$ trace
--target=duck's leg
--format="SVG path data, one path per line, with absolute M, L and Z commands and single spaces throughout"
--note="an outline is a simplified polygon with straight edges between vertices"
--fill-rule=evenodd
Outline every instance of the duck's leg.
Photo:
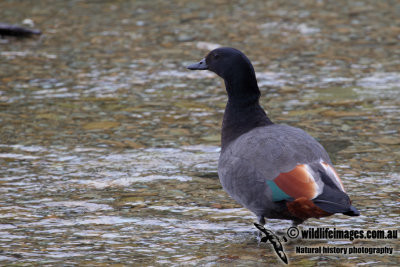
M 264 216 L 260 215 L 258 217 L 257 215 L 257 220 L 260 225 L 264 226 L 266 223 Z M 263 237 L 262 234 L 261 230 L 256 230 L 256 238 L 258 242 L 259 245 L 261 242 L 261 238 Z
M 265 219 L 264 216 L 260 215 L 258 216 L 257 217 L 258 223 L 262 225 L 265 225 L 266 221 L 265 223 Z

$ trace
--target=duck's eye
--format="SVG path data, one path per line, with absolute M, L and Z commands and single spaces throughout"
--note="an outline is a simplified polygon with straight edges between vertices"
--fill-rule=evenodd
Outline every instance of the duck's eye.
M 214 58 L 217 59 L 219 58 L 219 55 L 218 54 L 214 54 Z

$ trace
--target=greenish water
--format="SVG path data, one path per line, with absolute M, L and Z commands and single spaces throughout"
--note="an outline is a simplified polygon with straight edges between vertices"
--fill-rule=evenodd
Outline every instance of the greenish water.
M 262 103 L 273 121 L 303 128 L 323 143 L 329 152 L 354 204 L 362 213 L 361 217 L 351 218 L 339 215 L 319 220 L 309 220 L 302 227 L 334 227 L 342 229 L 399 229 L 400 129 L 400 4 L 395 1 L 326 2 L 322 1 L 119 1 L 1 1 L 0 22 L 20 23 L 29 17 L 44 34 L 38 38 L 20 40 L 9 38 L 0 39 L 0 266 L 109 266 L 264 266 L 280 264 L 270 244 L 259 245 L 254 234 L 254 215 L 236 204 L 221 188 L 217 174 L 221 120 L 226 99 L 222 81 L 211 73 L 186 71 L 185 64 L 201 59 L 215 44 L 240 48 L 253 61 L 262 94 Z M 303 240 L 290 241 L 283 244 L 292 266 L 399 266 L 399 240 L 362 240 Z M 295 249 L 300 246 L 375 247 L 392 247 L 397 252 L 393 255 L 298 254 Z M 274 231 L 286 231 L 290 223 L 270 219 L 265 227 Z

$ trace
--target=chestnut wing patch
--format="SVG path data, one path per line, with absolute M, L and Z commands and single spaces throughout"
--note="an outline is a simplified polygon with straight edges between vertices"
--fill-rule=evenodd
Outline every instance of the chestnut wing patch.
M 277 201 L 293 199 L 301 198 L 312 199 L 319 195 L 322 190 L 316 182 L 313 176 L 313 173 L 309 167 L 305 164 L 299 164 L 292 170 L 288 172 L 279 174 L 273 181 L 266 181 L 272 192 L 272 197 L 273 201 Z
M 356 210 L 351 208 L 351 202 L 344 190 L 341 180 L 331 165 L 326 163 L 322 161 L 308 164 L 299 164 L 289 172 L 281 173 L 274 179 L 267 182 L 272 193 L 272 201 L 285 201 L 289 212 L 294 216 L 302 220 L 313 217 L 314 218 L 329 216 L 334 213 L 341 213 L 352 212 L 354 217 L 360 213 Z

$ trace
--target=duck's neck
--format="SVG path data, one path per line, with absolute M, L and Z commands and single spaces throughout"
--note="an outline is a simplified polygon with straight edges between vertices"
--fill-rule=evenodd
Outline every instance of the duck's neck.
M 228 101 L 225 109 L 222 127 L 221 147 L 222 151 L 234 140 L 241 135 L 257 127 L 273 124 L 259 103 L 260 92 L 255 77 L 250 81 L 239 81 L 237 79 L 234 83 L 225 81 L 226 88 L 228 93 Z M 246 91 L 242 91 L 243 87 Z

